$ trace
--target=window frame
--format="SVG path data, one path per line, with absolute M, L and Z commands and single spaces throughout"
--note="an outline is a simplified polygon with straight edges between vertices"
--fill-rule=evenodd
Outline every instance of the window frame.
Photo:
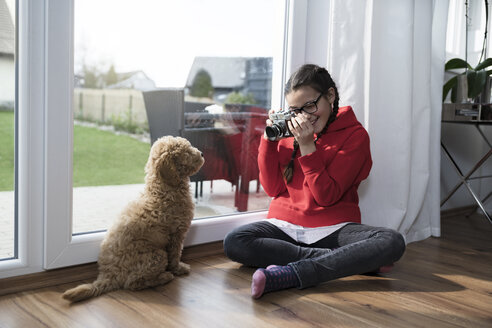
M 99 246 L 106 232 L 72 236 L 72 221 L 64 219 L 72 216 L 72 177 L 73 111 L 65 110 L 72 107 L 73 85 L 73 47 L 74 5 L 73 1 L 59 0 L 51 0 L 47 9 L 47 52 L 46 105 L 46 180 L 46 189 L 44 268 L 49 269 L 97 261 Z M 203 219 L 193 221 L 185 242 L 187 246 L 222 240 L 227 232 L 237 226 L 266 217 L 266 211 Z
M 16 7 L 15 30 L 16 40 L 15 69 L 16 73 L 15 126 L 16 130 L 15 151 L 15 198 L 16 228 L 17 258 L 0 261 L 0 278 L 22 275 L 42 271 L 43 216 L 44 143 L 43 137 L 44 131 L 44 72 L 43 68 L 44 56 L 44 37 L 45 11 L 44 2 L 33 0 L 16 0 Z
M 0 278 L 10 277 L 96 261 L 104 232 L 72 236 L 72 171 L 73 111 L 66 108 L 72 108 L 73 86 L 73 0 L 17 0 L 17 17 L 16 32 L 18 39 L 17 82 L 18 101 L 16 105 L 18 124 L 17 156 L 18 160 L 16 176 L 18 183 L 16 187 L 18 216 L 18 259 L 0 261 Z M 240 225 L 266 218 L 266 210 L 241 214 L 194 220 L 184 244 L 188 246 L 222 240 L 227 232 Z M 289 38 L 289 18 L 293 13 L 291 6 L 299 1 L 284 0 L 277 2 L 279 12 L 286 13 L 275 18 L 278 32 L 285 35 L 277 40 L 280 60 L 274 59 L 272 82 L 272 109 L 283 105 L 283 85 L 285 81 Z

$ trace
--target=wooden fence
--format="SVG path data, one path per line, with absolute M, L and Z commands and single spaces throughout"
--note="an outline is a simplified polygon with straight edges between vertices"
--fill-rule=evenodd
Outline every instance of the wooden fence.
M 124 121 L 146 129 L 148 124 L 142 92 L 137 90 L 129 89 L 88 89 L 76 88 L 74 91 L 74 116 L 76 119 L 106 124 L 111 124 Z

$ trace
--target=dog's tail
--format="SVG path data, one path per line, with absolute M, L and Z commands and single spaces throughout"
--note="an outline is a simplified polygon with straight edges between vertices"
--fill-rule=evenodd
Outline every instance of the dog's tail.
M 102 294 L 116 289 L 116 288 L 110 279 L 98 277 L 98 279 L 92 283 L 88 284 L 83 284 L 68 290 L 61 296 L 65 299 L 71 302 L 77 302 L 93 297 L 98 296 Z

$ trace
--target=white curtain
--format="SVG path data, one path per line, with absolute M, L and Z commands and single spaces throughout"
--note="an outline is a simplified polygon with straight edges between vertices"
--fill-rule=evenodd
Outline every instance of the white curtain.
M 352 105 L 358 118 L 369 132 L 374 165 L 370 177 L 360 186 L 362 221 L 366 224 L 389 227 L 400 231 L 409 243 L 440 234 L 440 133 L 441 97 L 444 74 L 446 27 L 449 0 L 335 0 L 327 1 L 311 0 L 305 7 L 306 34 L 304 59 L 294 52 L 290 70 L 303 61 L 326 66 L 337 83 L 341 96 L 340 105 Z M 293 24 L 303 20 L 296 17 Z

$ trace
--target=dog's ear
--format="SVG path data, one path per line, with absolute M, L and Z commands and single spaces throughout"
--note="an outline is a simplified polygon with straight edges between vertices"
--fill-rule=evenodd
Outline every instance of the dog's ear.
M 167 184 L 172 185 L 179 184 L 180 179 L 179 178 L 179 174 L 176 169 L 176 166 L 172 157 L 169 153 L 163 155 L 162 162 L 160 163 L 159 172 L 163 181 L 165 181 Z

